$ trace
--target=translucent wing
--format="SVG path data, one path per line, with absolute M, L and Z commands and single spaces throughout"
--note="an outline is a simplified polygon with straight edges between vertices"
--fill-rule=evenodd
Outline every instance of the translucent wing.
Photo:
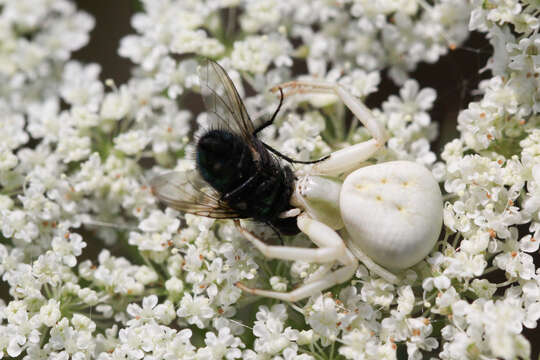
M 217 63 L 209 59 L 206 59 L 201 62 L 199 69 L 199 75 L 201 86 L 201 92 L 208 112 L 211 118 L 211 123 L 219 128 L 228 130 L 241 136 L 250 143 L 253 140 L 254 126 L 236 89 L 232 81 L 222 67 Z
M 220 200 L 220 195 L 205 181 L 201 178 L 196 169 L 181 171 L 175 171 L 156 176 L 150 182 L 153 194 L 161 201 L 171 208 L 185 212 L 197 215 L 215 218 L 236 218 L 240 217 L 237 213 L 228 206 L 225 202 Z

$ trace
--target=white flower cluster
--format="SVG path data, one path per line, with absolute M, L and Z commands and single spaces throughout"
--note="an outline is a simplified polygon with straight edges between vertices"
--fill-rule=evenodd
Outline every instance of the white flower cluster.
M 444 359 L 531 357 L 531 346 L 522 334 L 523 328 L 535 328 L 540 317 L 540 274 L 532 259 L 540 244 L 540 65 L 539 6 L 535 1 L 398 0 L 296 0 L 146 0 L 131 22 L 136 32 L 123 38 L 118 53 L 135 63 L 131 78 L 124 85 L 100 80 L 100 66 L 71 60 L 71 53 L 85 45 L 95 21 L 68 0 L 0 0 L 0 173 L 0 273 L 6 292 L 0 300 L 0 358 L 45 359 L 287 359 L 420 359 L 435 355 Z M 281 291 L 319 271 L 319 266 L 298 261 L 292 264 L 266 259 L 242 238 L 232 223 L 159 208 L 146 180 L 165 169 L 191 169 L 192 140 L 207 123 L 207 115 L 191 103 L 199 94 L 198 63 L 192 54 L 218 59 L 237 86 L 254 121 L 274 112 L 278 99 L 267 90 L 276 84 L 298 78 L 336 81 L 362 99 L 378 90 L 384 70 L 401 89 L 372 111 L 391 134 L 386 147 L 374 160 L 408 159 L 426 165 L 443 184 L 446 195 L 443 238 L 427 259 L 406 272 L 402 284 L 392 285 L 360 266 L 353 281 L 297 304 L 275 304 L 243 293 L 234 284 L 240 281 Z M 429 115 L 437 94 L 408 76 L 420 62 L 434 62 L 464 41 L 472 29 L 485 33 L 495 50 L 485 69 L 493 76 L 479 85 L 481 97 L 458 115 L 459 138 L 445 145 L 440 163 L 429 145 L 439 133 Z M 284 103 L 284 115 L 261 133 L 265 141 L 285 154 L 305 161 L 367 139 L 369 134 L 352 119 L 334 95 L 299 96 Z M 303 236 L 284 239 L 294 245 L 306 245 Z
M 441 331 L 444 341 L 440 357 L 446 359 L 461 359 L 465 354 L 470 357 L 480 355 L 506 359 L 530 357 L 530 343 L 521 335 L 523 327 L 536 328 L 540 315 L 540 274 L 535 267 L 533 253 L 538 251 L 540 239 L 539 211 L 540 207 L 539 179 L 540 169 L 540 47 L 538 7 L 515 1 L 475 3 L 476 7 L 471 14 L 470 29 L 487 32 L 495 51 L 486 68 L 491 71 L 493 77 L 480 83 L 481 98 L 459 114 L 458 121 L 459 138 L 447 144 L 442 154 L 444 162 L 435 165 L 436 173 L 443 181 L 449 200 L 445 205 L 444 221 L 448 231 L 441 249 L 429 258 L 432 276 L 423 280 L 424 298 L 436 295 L 436 302 L 430 311 L 446 316 L 448 321 Z M 452 245 L 445 241 L 453 235 Z

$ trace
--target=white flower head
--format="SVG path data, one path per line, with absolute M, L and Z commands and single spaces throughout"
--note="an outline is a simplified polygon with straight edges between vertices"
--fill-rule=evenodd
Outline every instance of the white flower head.
M 40 319 L 44 325 L 48 327 L 52 327 L 61 317 L 60 308 L 60 304 L 57 300 L 49 299 L 47 303 L 40 308 Z
M 339 325 L 340 317 L 341 317 L 336 306 L 335 300 L 329 297 L 320 294 L 314 301 L 306 315 L 308 323 L 309 323 L 314 331 L 327 343 L 335 341 L 340 331 Z
M 150 141 L 150 139 L 146 133 L 142 130 L 133 130 L 122 134 L 118 136 L 114 139 L 115 147 L 119 150 L 129 155 L 133 155 L 141 152 L 147 145 Z
M 178 318 L 185 318 L 188 323 L 193 324 L 200 328 L 204 328 L 206 323 L 214 316 L 215 312 L 210 306 L 210 301 L 208 297 L 202 296 L 195 296 L 195 297 L 188 293 L 185 293 L 178 307 L 177 314 Z

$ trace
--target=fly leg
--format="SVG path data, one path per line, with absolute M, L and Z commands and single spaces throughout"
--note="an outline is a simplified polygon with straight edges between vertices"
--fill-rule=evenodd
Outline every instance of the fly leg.
M 276 155 L 291 163 L 309 164 L 313 164 L 321 162 L 329 158 L 330 155 L 325 156 L 319 159 L 306 161 L 295 160 L 281 153 L 267 144 L 263 142 L 264 147 Z
M 373 137 L 373 139 L 333 152 L 327 159 L 316 164 L 312 170 L 312 174 L 333 175 L 337 175 L 357 169 L 362 163 L 368 159 L 384 145 L 388 137 L 384 125 L 377 120 L 366 106 L 358 99 L 351 94 L 340 85 L 326 82 L 311 82 L 293 81 L 276 86 L 271 91 L 276 91 L 279 87 L 280 91 L 286 90 L 285 97 L 297 94 L 320 93 L 337 95 L 368 130 Z
M 280 94 L 280 102 L 277 108 L 271 118 L 256 128 L 253 134 L 254 136 L 267 127 L 271 125 L 274 121 L 276 117 L 282 106 L 284 97 L 283 89 L 280 87 L 271 89 L 275 91 L 279 90 Z M 279 157 L 291 163 L 310 164 L 320 162 L 326 160 L 328 156 L 315 160 L 309 161 L 305 161 L 295 160 L 281 153 L 267 144 L 263 142 L 264 147 Z
M 256 178 L 258 178 L 258 174 L 256 173 L 251 176 L 239 186 L 233 190 L 229 192 L 222 195 L 221 199 L 225 201 L 229 201 L 240 194 L 240 193 L 244 191 L 253 183 Z
M 273 123 L 276 117 L 282 106 L 283 102 L 284 96 L 282 88 L 279 88 L 280 94 L 280 101 L 278 106 L 271 118 L 256 128 L 253 134 L 254 135 L 255 135 Z

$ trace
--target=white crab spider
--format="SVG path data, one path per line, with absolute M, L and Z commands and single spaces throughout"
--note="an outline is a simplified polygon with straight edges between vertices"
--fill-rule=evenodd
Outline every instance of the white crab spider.
M 371 271 L 392 283 L 399 283 L 399 278 L 390 271 L 402 270 L 414 265 L 428 255 L 437 240 L 441 230 L 443 207 L 442 196 L 437 182 L 424 166 L 408 161 L 394 161 L 361 167 L 388 139 L 383 125 L 378 122 L 366 106 L 339 85 L 320 82 L 291 82 L 276 86 L 288 91 L 285 96 L 299 93 L 320 93 L 337 95 L 374 137 L 369 140 L 332 153 L 328 159 L 314 165 L 309 173 L 297 180 L 291 202 L 295 208 L 282 216 L 297 216 L 297 225 L 319 248 L 308 248 L 268 245 L 244 228 L 236 221 L 238 229 L 265 257 L 288 260 L 299 260 L 330 265 L 289 293 L 249 288 L 238 282 L 238 287 L 250 293 L 292 302 L 311 296 L 335 285 L 350 280 L 357 269 L 359 260 Z M 342 263 L 342 267 L 334 271 L 329 271 L 336 262 Z M 350 172 L 342 183 L 336 177 Z

